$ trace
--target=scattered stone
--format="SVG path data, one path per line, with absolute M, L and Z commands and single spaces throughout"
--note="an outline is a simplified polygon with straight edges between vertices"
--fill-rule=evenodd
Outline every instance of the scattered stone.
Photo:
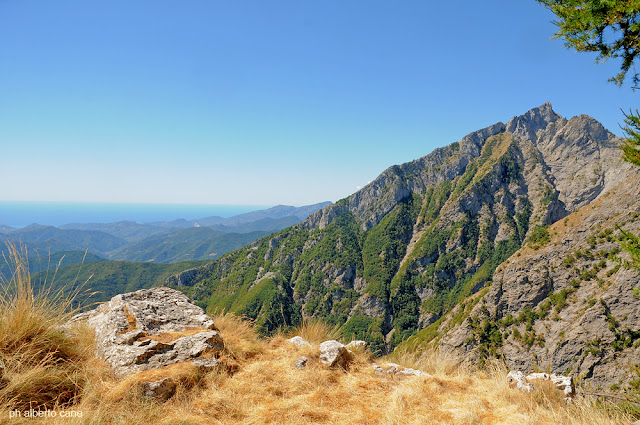
M 521 391 L 530 392 L 533 390 L 533 386 L 529 383 L 527 381 L 525 377 L 523 372 L 519 371 L 510 371 L 506 378 L 507 382 L 511 388 L 515 387 Z
M 425 376 L 427 377 L 431 375 L 423 371 L 415 369 L 409 368 L 405 368 L 397 364 L 393 363 L 387 363 L 386 368 L 374 363 L 372 366 L 376 373 L 381 376 L 384 375 L 391 375 L 414 376 Z
M 339 367 L 346 368 L 351 360 L 351 354 L 347 348 L 341 343 L 335 340 L 329 340 L 320 344 L 320 359 L 322 363 L 327 364 L 331 367 Z
M 536 380 L 548 380 L 554 383 L 559 390 L 562 390 L 565 396 L 565 400 L 569 400 L 575 395 L 575 389 L 572 377 L 560 375 L 544 373 L 533 373 L 525 376 L 523 372 L 519 371 L 510 371 L 507 377 L 507 381 L 512 388 L 516 387 L 520 390 L 528 392 L 532 391 L 534 387 L 529 381 Z
M 361 340 L 354 340 L 352 341 L 346 345 L 346 348 L 352 350 L 356 349 L 356 350 L 360 349 L 364 349 L 367 347 L 367 343 L 365 341 Z
M 166 401 L 170 398 L 175 394 L 177 388 L 177 384 L 169 378 L 165 378 L 160 380 L 152 382 L 146 381 L 142 382 L 142 395 L 146 398 L 154 399 L 162 402 Z
M 300 336 L 296 336 L 294 337 L 289 339 L 286 341 L 294 345 L 299 348 L 307 346 L 310 347 L 314 346 L 312 344 L 306 341 L 301 337 Z
M 197 358 L 190 360 L 190 363 L 197 367 L 201 371 L 206 373 L 213 370 L 218 369 L 224 366 L 222 362 L 221 362 L 215 358 Z
M 549 380 L 553 382 L 559 390 L 562 390 L 566 398 L 572 398 L 575 393 L 575 389 L 572 376 L 566 376 L 553 374 L 541 373 L 534 373 L 526 376 L 527 381 L 536 380 Z
M 216 329 L 212 318 L 206 315 L 201 308 L 191 303 L 185 295 L 178 291 L 167 288 L 154 288 L 116 296 L 94 310 L 75 317 L 72 321 L 85 321 L 95 330 L 96 354 L 111 365 L 117 376 L 121 377 L 183 361 L 192 362 L 198 367 L 211 368 L 218 367 L 219 363 L 214 357 L 220 353 L 223 348 L 223 341 Z
M 301 370 L 305 369 L 308 361 L 308 358 L 304 356 L 300 356 L 302 357 L 299 357 L 294 365 L 297 369 Z

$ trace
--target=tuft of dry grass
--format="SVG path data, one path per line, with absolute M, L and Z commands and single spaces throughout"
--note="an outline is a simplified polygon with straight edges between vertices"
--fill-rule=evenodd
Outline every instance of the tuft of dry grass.
M 325 341 L 332 340 L 337 340 L 341 339 L 342 333 L 339 326 L 331 326 L 324 322 L 319 320 L 305 319 L 301 325 L 289 333 L 289 337 L 297 336 L 301 336 L 304 340 L 317 345 Z
M 0 296 L 0 363 L 3 367 L 0 380 L 0 403 L 8 408 L 50 408 L 54 406 L 69 405 L 76 401 L 83 388 L 82 370 L 84 362 L 90 355 L 85 345 L 72 336 L 61 326 L 71 317 L 73 298 L 65 297 L 60 293 L 53 294 L 46 290 L 34 292 L 31 282 L 25 249 L 8 243 L 9 255 L 8 259 L 13 268 L 14 272 L 9 280 L 2 280 Z
M 222 312 L 212 316 L 214 322 L 224 341 L 225 351 L 235 359 L 239 361 L 250 359 L 263 353 L 265 345 L 264 341 L 253 331 L 253 322 L 245 318 L 242 318 L 228 312 Z
M 438 349 L 428 348 L 421 351 L 397 350 L 382 359 L 384 361 L 400 364 L 402 366 L 421 370 L 433 375 L 437 375 L 452 376 L 470 372 L 468 366 L 463 366 L 463 361 L 454 354 Z

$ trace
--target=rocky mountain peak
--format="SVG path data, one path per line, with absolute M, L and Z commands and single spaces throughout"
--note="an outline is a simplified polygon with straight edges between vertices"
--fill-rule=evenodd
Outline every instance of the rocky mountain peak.
M 466 135 L 458 142 L 435 150 L 431 153 L 414 161 L 390 167 L 372 182 L 337 205 L 332 205 L 313 214 L 301 225 L 306 228 L 322 228 L 331 223 L 339 210 L 351 212 L 362 229 L 367 230 L 374 226 L 401 201 L 412 195 L 423 195 L 431 188 L 447 180 L 451 181 L 465 173 L 469 164 L 480 157 L 487 141 L 502 133 L 509 133 L 519 148 L 531 153 L 542 166 L 540 178 L 546 179 L 559 194 L 560 202 L 550 220 L 556 219 L 586 204 L 624 179 L 629 169 L 621 161 L 618 149 L 620 139 L 608 131 L 596 120 L 586 115 L 577 116 L 567 120 L 555 112 L 549 101 L 542 105 L 510 119 L 506 125 L 500 122 Z
M 512 118 L 506 125 L 506 131 L 514 135 L 527 140 L 535 141 L 538 130 L 543 130 L 547 128 L 549 124 L 559 120 L 564 119 L 554 111 L 550 102 L 546 102 L 541 106 L 534 108 L 524 114 Z
M 510 120 L 507 125 L 498 123 L 465 136 L 461 141 L 438 149 L 414 161 L 390 167 L 360 191 L 316 212 L 303 222 L 276 235 L 256 242 L 252 246 L 228 255 L 204 269 L 178 278 L 200 302 L 208 302 L 208 306 L 248 315 L 268 333 L 278 326 L 298 323 L 304 318 L 320 318 L 343 325 L 353 337 L 364 338 L 379 353 L 387 352 L 422 328 L 434 329 L 457 305 L 495 281 L 494 272 L 522 246 L 540 246 L 551 238 L 549 226 L 563 221 L 569 214 L 591 204 L 630 175 L 617 147 L 621 141 L 590 117 L 561 118 L 548 103 Z M 549 294 L 549 282 L 541 279 L 542 296 Z M 536 269 L 533 265 L 521 265 L 523 270 Z M 578 275 L 594 273 L 580 269 Z M 541 271 L 542 278 L 552 274 Z

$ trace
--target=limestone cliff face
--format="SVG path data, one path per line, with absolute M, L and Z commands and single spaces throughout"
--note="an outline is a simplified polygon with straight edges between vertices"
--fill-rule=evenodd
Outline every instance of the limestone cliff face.
M 571 213 L 605 200 L 610 190 L 635 172 L 622 161 L 618 147 L 621 141 L 590 117 L 561 118 L 548 103 L 510 120 L 490 126 L 413 162 L 390 167 L 366 187 L 347 198 L 318 211 L 299 224 L 228 255 L 208 265 L 169 280 L 212 309 L 225 309 L 252 317 L 265 333 L 283 325 L 297 324 L 303 317 L 318 317 L 341 326 L 355 338 L 366 339 L 375 351 L 386 352 L 425 327 L 412 341 L 433 341 L 435 336 L 447 335 L 442 341 L 452 348 L 474 351 L 469 314 L 480 296 L 488 296 L 487 291 L 498 291 L 505 268 L 498 266 L 529 242 L 544 252 L 548 225 L 560 222 Z M 516 289 L 516 306 L 523 307 L 528 296 L 540 303 L 555 284 L 542 272 L 540 293 L 536 295 Z M 531 272 L 538 267 L 525 266 Z
M 439 346 L 465 353 L 467 359 L 476 360 L 490 351 L 504 358 L 514 368 L 530 370 L 536 367 L 580 376 L 593 386 L 606 389 L 623 387 L 638 376 L 640 361 L 640 275 L 634 269 L 622 267 L 618 257 L 625 258 L 624 253 L 618 253 L 620 244 L 616 241 L 620 229 L 640 233 L 640 176 L 635 174 L 597 200 L 549 227 L 550 241 L 537 250 L 523 248 L 501 265 L 495 273 L 493 283 L 464 307 L 458 306 L 439 327 Z M 460 314 L 466 317 L 460 324 L 452 323 Z

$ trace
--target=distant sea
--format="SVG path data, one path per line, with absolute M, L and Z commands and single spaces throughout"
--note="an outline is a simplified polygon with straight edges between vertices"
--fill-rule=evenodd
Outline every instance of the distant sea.
M 18 202 L 0 201 L 0 226 L 23 227 L 34 223 L 55 226 L 72 223 L 108 223 L 126 220 L 139 222 L 170 221 L 177 219 L 184 219 L 188 220 L 212 216 L 228 217 L 257 210 L 269 208 L 269 206 L 247 205 L 152 204 L 138 203 L 89 203 L 67 202 Z

